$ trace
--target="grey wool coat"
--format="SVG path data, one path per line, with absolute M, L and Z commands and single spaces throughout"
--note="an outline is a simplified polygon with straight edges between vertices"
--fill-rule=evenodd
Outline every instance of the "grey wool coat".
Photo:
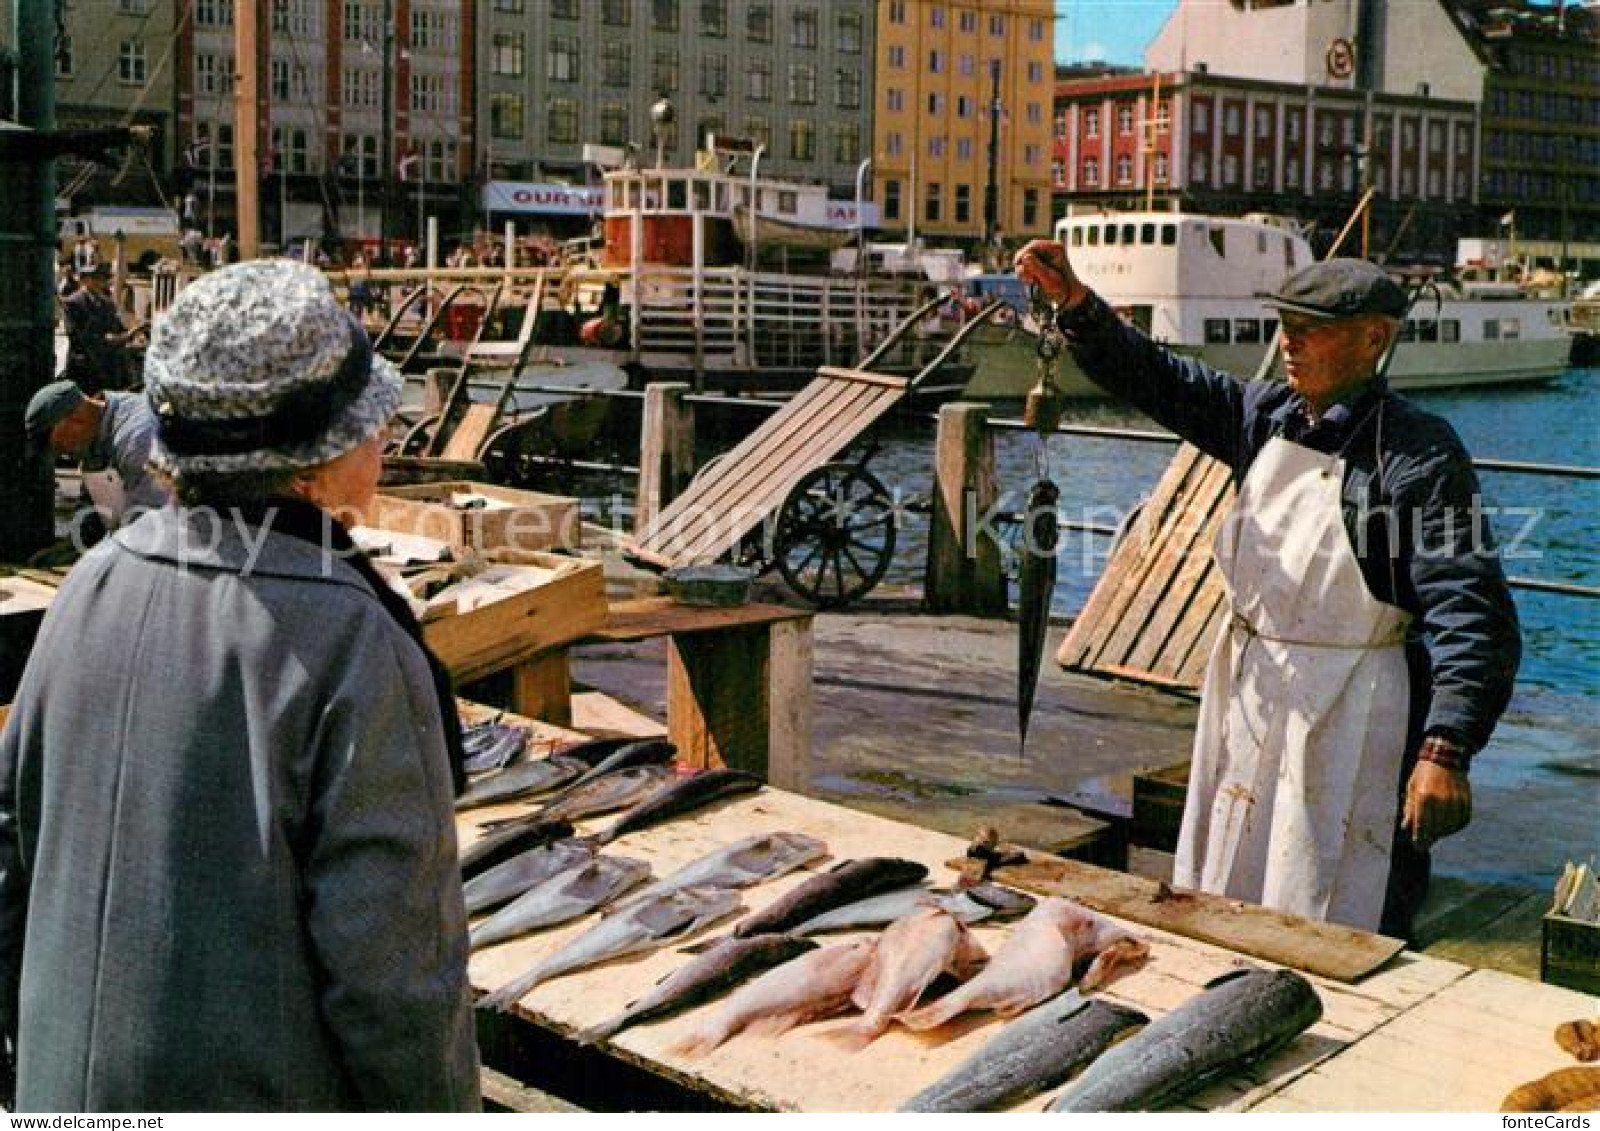
M 45 620 L 0 744 L 0 1018 L 17 1037 L 19 1110 L 472 1110 L 478 1106 L 477 1056 L 466 977 L 466 940 L 447 762 L 437 701 L 421 651 L 387 615 L 355 570 L 306 541 L 239 525 L 211 512 L 167 507 L 120 530 L 73 568 Z

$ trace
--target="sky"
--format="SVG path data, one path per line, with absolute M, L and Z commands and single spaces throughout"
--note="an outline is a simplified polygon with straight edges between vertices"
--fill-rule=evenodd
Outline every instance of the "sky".
M 1055 0 L 1056 18 L 1056 62 L 1064 63 L 1094 60 L 1135 65 L 1142 64 L 1144 48 L 1160 29 L 1176 6 L 1177 0 Z

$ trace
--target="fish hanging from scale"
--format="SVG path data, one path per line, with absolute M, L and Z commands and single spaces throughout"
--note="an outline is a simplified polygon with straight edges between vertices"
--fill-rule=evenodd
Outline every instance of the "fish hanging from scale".
M 1038 287 L 1030 287 L 1030 303 L 1039 328 L 1037 344 L 1037 382 L 1027 395 L 1023 422 L 1037 434 L 1035 456 L 1037 479 L 1028 492 L 1016 551 L 1018 555 L 1018 674 L 1017 697 L 1019 738 L 1019 757 L 1024 753 L 1048 629 L 1057 569 L 1059 489 L 1051 478 L 1048 442 L 1060 423 L 1064 409 L 1062 393 L 1055 382 L 1056 364 L 1066 340 L 1055 324 L 1054 311 Z

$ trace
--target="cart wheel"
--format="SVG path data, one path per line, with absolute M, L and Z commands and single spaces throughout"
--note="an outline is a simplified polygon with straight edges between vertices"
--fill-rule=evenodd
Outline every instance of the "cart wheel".
M 417 456 L 423 453 L 435 429 L 439 426 L 440 417 L 436 414 L 426 416 L 411 426 L 399 443 L 398 454 L 404 456 Z
M 799 595 L 820 608 L 841 608 L 869 592 L 882 579 L 893 557 L 896 535 L 896 514 L 891 494 L 875 476 L 854 464 L 829 463 L 807 474 L 790 493 L 780 512 L 773 542 L 773 558 L 782 577 Z

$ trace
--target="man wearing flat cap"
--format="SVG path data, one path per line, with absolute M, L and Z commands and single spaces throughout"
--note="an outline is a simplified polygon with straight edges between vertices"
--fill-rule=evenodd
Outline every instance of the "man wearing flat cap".
M 25 413 L 25 428 L 32 443 L 56 456 L 66 455 L 82 460 L 87 484 L 95 473 L 106 472 L 104 491 L 90 487 L 108 528 L 113 528 L 142 511 L 164 506 L 171 496 L 165 484 L 153 474 L 149 464 L 156 423 L 142 394 L 112 391 L 96 396 L 87 395 L 72 381 L 60 380 L 43 387 L 31 398 Z
M 102 261 L 79 273 L 82 286 L 62 301 L 62 315 L 69 346 L 64 376 L 87 392 L 93 393 L 108 388 L 125 388 L 128 384 L 128 363 L 124 348 L 142 331 L 126 327 L 110 294 L 111 267 Z
M 1509 699 L 1521 649 L 1518 621 L 1487 523 L 1469 456 L 1449 423 L 1388 391 L 1381 367 L 1409 304 L 1402 289 L 1370 262 L 1336 258 L 1299 270 L 1262 299 L 1280 312 L 1287 381 L 1245 382 L 1163 349 L 1123 321 L 1076 277 L 1062 244 L 1040 239 L 1017 253 L 1016 274 L 1044 293 L 1080 367 L 1091 379 L 1233 469 L 1239 496 L 1213 547 L 1231 609 L 1208 666 L 1173 882 L 1298 914 L 1405 938 L 1427 888 L 1430 845 L 1462 829 L 1471 818 L 1470 759 L 1486 744 Z

